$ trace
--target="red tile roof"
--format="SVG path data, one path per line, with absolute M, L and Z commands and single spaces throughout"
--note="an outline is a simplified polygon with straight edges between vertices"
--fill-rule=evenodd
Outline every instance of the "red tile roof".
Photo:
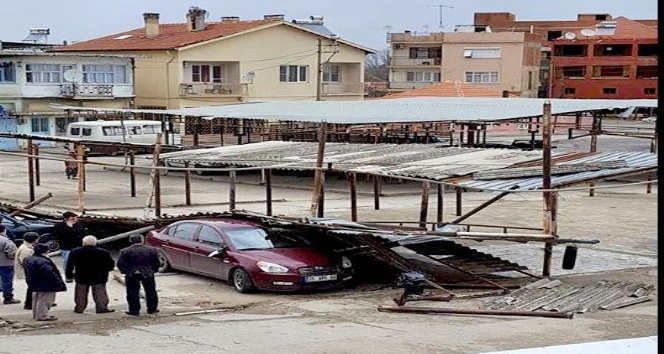
M 162 50 L 173 49 L 197 43 L 228 36 L 249 30 L 281 22 L 277 19 L 264 20 L 223 22 L 207 22 L 204 29 L 193 32 L 188 30 L 186 23 L 164 24 L 159 24 L 159 35 L 152 38 L 146 38 L 144 27 L 120 33 L 73 44 L 55 49 L 59 51 L 119 51 L 142 50 Z
M 396 98 L 419 97 L 502 97 L 502 92 L 499 90 L 494 90 L 478 85 L 464 83 L 457 81 L 448 81 L 430 85 L 416 89 L 388 95 L 383 98 Z

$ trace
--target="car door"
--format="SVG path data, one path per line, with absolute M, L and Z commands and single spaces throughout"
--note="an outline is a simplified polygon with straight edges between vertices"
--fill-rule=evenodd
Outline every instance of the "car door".
M 202 225 L 199 231 L 196 241 L 196 245 L 190 257 L 191 267 L 199 273 L 214 277 L 219 279 L 226 280 L 228 272 L 230 268 L 230 263 L 225 251 L 223 254 L 213 257 L 209 257 L 210 253 L 220 249 L 224 245 L 220 233 L 212 227 L 206 225 Z
M 191 271 L 190 259 L 190 255 L 195 248 L 196 244 L 194 241 L 200 225 L 198 223 L 188 222 L 181 222 L 168 228 L 163 235 L 162 244 L 161 249 L 165 252 L 167 257 L 173 268 L 182 270 Z

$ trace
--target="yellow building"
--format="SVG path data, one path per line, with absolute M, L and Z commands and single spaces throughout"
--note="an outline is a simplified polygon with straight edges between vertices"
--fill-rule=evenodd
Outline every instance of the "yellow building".
M 144 13 L 144 27 L 63 47 L 57 51 L 97 53 L 111 53 L 131 55 L 135 58 L 135 108 L 172 109 L 235 103 L 245 100 L 316 100 L 361 100 L 364 96 L 364 59 L 372 50 L 337 37 L 323 25 L 322 17 L 312 17 L 308 20 L 285 21 L 283 15 L 267 15 L 261 20 L 241 21 L 238 17 L 228 16 L 217 22 L 205 22 L 205 9 L 189 8 L 185 23 L 159 24 L 159 13 Z

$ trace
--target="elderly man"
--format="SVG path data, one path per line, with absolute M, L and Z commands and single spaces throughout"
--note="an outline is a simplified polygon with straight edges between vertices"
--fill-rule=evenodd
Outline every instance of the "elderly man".
M 24 263 L 26 274 L 26 279 L 28 286 L 33 292 L 33 307 L 32 305 L 33 319 L 40 321 L 54 321 L 58 319 L 53 316 L 49 316 L 48 313 L 54 302 L 57 292 L 67 291 L 67 289 L 59 270 L 53 262 L 47 255 L 48 249 L 47 245 L 38 243 L 34 247 L 34 254 L 26 259 Z
M 4 225 L 0 224 L 0 285 L 0 289 L 3 292 L 4 304 L 16 304 L 21 302 L 13 297 L 14 260 L 16 254 L 17 248 L 14 242 L 6 236 L 6 229 Z
M 132 316 L 139 316 L 140 306 L 139 294 L 141 284 L 144 288 L 148 315 L 159 312 L 158 305 L 158 299 L 154 274 L 159 269 L 159 255 L 157 250 L 153 247 L 144 244 L 144 237 L 138 233 L 130 236 L 129 240 L 132 245 L 121 250 L 117 262 L 117 266 L 121 273 L 125 275 L 126 291 L 126 297 L 129 309 L 125 313 Z
M 96 313 L 108 313 L 116 311 L 108 308 L 109 301 L 106 289 L 109 272 L 113 270 L 115 263 L 111 256 L 109 251 L 96 247 L 97 243 L 97 237 L 89 235 L 82 238 L 82 246 L 74 249 L 70 253 L 65 272 L 66 278 L 75 280 L 75 286 L 74 299 L 75 303 L 74 312 L 79 313 L 83 313 L 88 303 L 88 296 L 91 287 L 92 291 L 92 297 L 95 304 Z
M 34 245 L 40 237 L 38 233 L 34 232 L 26 232 L 23 236 L 23 242 L 18 248 L 16 253 L 14 266 L 15 270 L 15 275 L 17 279 L 24 279 L 25 277 L 24 264 L 26 259 L 34 254 Z M 24 309 L 31 310 L 32 308 L 32 289 L 28 286 L 26 290 L 26 295 L 24 303 Z

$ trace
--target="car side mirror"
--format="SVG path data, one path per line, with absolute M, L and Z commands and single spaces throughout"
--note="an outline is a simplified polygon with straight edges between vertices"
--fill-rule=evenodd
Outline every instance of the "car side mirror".
M 217 249 L 218 250 L 212 251 L 209 255 L 208 253 L 208 257 L 212 258 L 214 257 L 218 257 L 222 255 L 226 252 L 227 248 L 224 244 Z

